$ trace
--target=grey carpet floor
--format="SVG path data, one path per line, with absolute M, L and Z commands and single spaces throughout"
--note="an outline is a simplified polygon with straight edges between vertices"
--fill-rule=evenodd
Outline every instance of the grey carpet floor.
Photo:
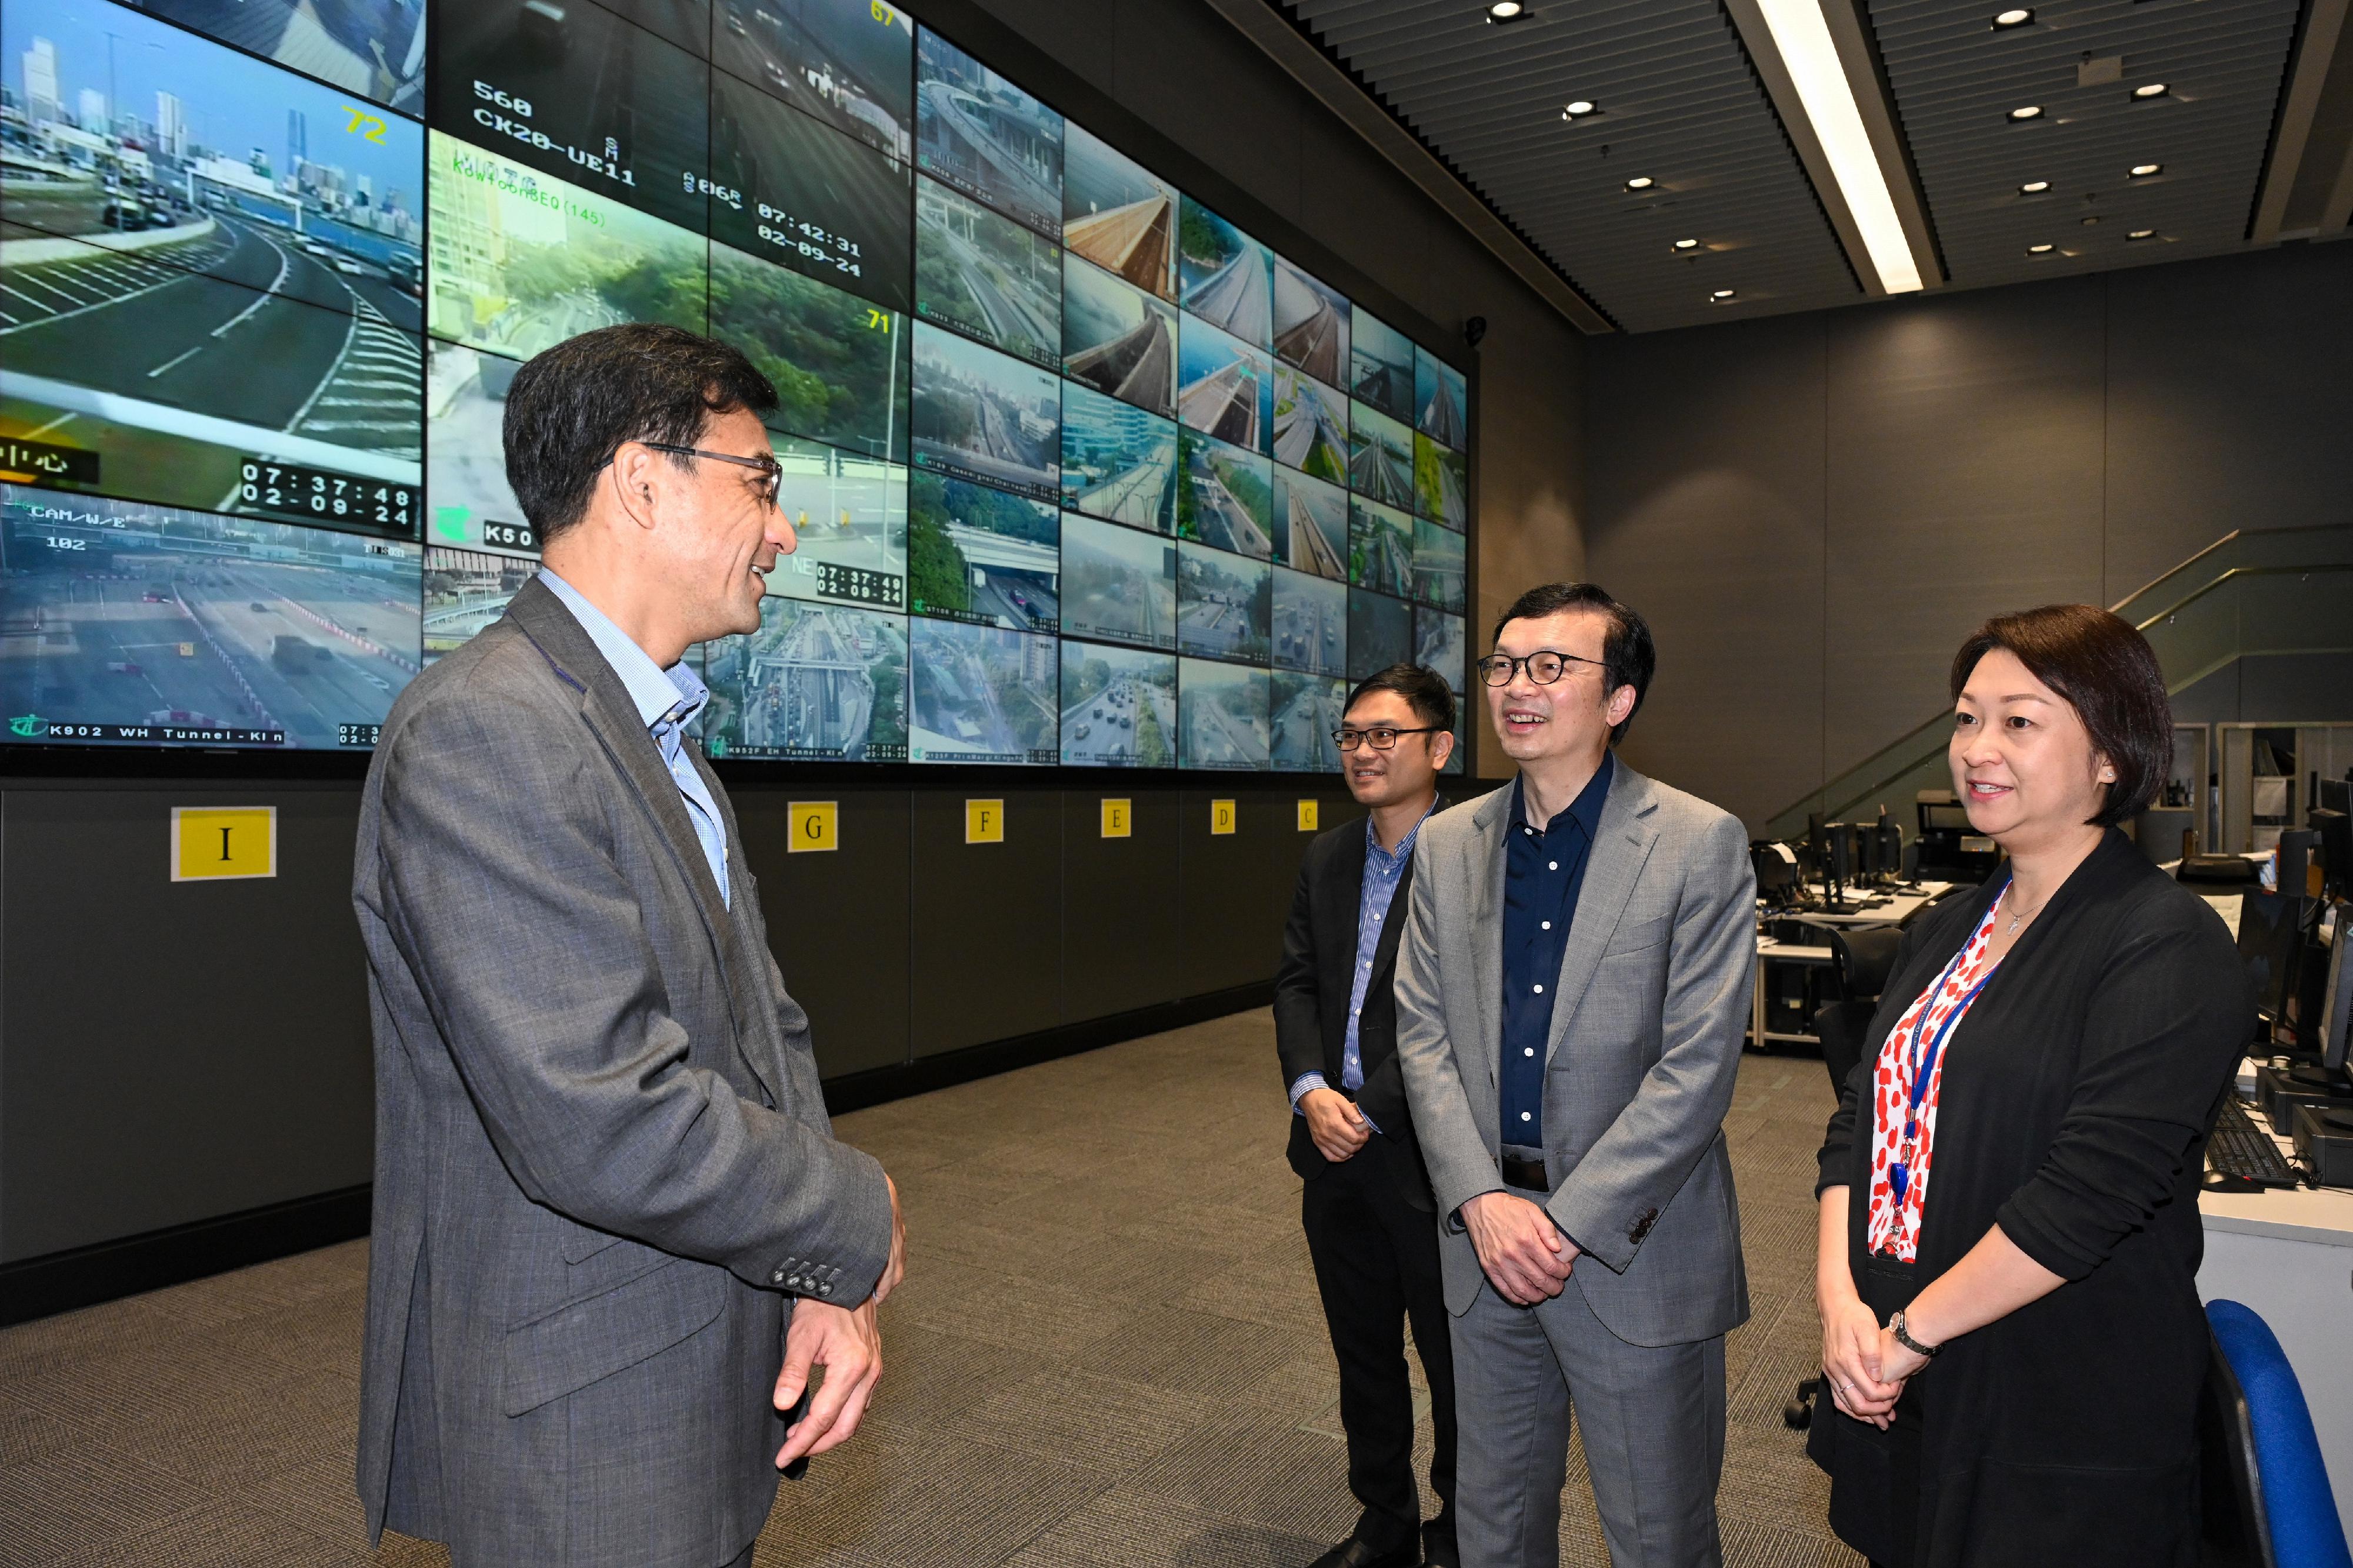
M 902 1192 L 911 1237 L 908 1279 L 884 1310 L 886 1373 L 861 1434 L 783 1489 L 757 1552 L 761 1567 L 1280 1568 L 1306 1563 L 1354 1523 L 1336 1415 L 1336 1380 L 1299 1222 L 1268 1012 L 1257 1011 L 842 1117 L 839 1132 L 882 1159 Z M 353 1458 L 366 1243 L 357 1242 L 0 1331 L 0 1563 L 253 1568 L 446 1564 L 439 1547 L 391 1536 L 371 1554 L 353 1493 Z M 1819 1353 L 1811 1290 L 1811 1156 L 1831 1098 L 1818 1061 L 1749 1057 L 1726 1127 L 1737 1175 L 1754 1315 L 1729 1341 L 1729 1433 L 1720 1508 L 1729 1563 L 1753 1568 L 1860 1564 L 1823 1527 L 1826 1486 L 1780 1418 L 1781 1405 Z M 1608 1563 L 1575 1452 L 1561 1531 L 1565 1564 Z

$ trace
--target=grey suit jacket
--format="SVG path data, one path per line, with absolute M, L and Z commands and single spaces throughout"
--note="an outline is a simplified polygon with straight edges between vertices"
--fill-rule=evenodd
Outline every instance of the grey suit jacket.
M 1748 1306 L 1732 1173 L 1720 1124 L 1729 1104 L 1749 1009 L 1755 953 L 1753 877 L 1741 823 L 1716 807 L 1639 774 L 1620 761 L 1590 852 L 1555 994 L 1542 1111 L 1551 1218 L 1582 1249 L 1570 1281 L 1614 1335 L 1651 1347 L 1714 1338 L 1746 1320 Z M 1486 1281 L 1457 1210 L 1472 1197 L 1504 1187 L 1500 1176 L 1498 1062 L 1502 1025 L 1502 921 L 1512 791 L 1505 786 L 1424 824 L 1396 978 L 1398 1058 L 1440 1217 L 1441 1256 L 1449 1310 L 1465 1313 Z
M 773 1504 L 783 1426 L 769 1405 L 792 1295 L 853 1304 L 869 1295 L 888 1258 L 891 1203 L 879 1164 L 830 1137 L 804 1014 L 783 989 L 727 795 L 696 753 L 727 829 L 733 908 L 723 902 L 670 775 L 619 679 L 558 598 L 533 581 L 502 619 L 412 682 L 390 714 L 364 787 L 353 894 L 369 962 L 377 1102 L 374 1224 L 363 1366 L 357 1482 L 373 1539 L 386 1526 L 449 1542 L 455 1563 L 710 1567 L 748 1544 Z

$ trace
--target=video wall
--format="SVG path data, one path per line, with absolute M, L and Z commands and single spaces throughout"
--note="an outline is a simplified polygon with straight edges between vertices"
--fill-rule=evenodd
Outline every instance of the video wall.
M 535 569 L 535 539 L 503 479 L 501 412 L 518 365 L 570 335 L 620 321 L 668 321 L 733 342 L 777 385 L 770 434 L 799 548 L 771 575 L 761 630 L 690 651 L 715 695 L 701 723 L 714 759 L 1331 771 L 1348 681 L 1404 658 L 1466 682 L 1467 390 L 1461 374 L 1331 286 L 882 0 L 473 0 L 428 12 L 420 0 L 6 0 L 0 26 L 0 680 L 9 744 L 364 749 L 407 679 L 494 621 Z

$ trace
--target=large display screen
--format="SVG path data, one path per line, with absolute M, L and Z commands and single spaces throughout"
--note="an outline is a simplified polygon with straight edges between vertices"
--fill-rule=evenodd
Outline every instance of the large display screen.
M 0 668 L 5 743 L 365 751 L 406 681 L 499 619 L 537 568 L 540 542 L 505 477 L 502 422 L 513 376 L 529 358 L 580 332 L 628 321 L 672 323 L 738 346 L 778 389 L 769 433 L 797 547 L 768 576 L 761 628 L 690 651 L 713 694 L 701 728 L 713 758 L 754 762 L 1330 772 L 1347 681 L 1409 658 L 1466 689 L 1472 389 L 1455 365 L 1128 151 L 888 0 L 8 0 L 0 18 Z

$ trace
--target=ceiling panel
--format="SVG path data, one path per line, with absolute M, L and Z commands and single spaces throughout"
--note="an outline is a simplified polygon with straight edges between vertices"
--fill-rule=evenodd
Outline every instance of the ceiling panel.
M 1717 0 L 1536 0 L 1529 20 L 1492 26 L 1470 0 L 1293 0 L 1285 7 L 1622 328 L 1638 331 L 1755 313 L 1818 308 L 1863 298 L 1835 237 Z M 1601 111 L 1573 122 L 1561 120 L 1562 106 L 1583 98 Z M 1639 174 L 1658 182 L 1649 193 L 1627 194 L 1624 182 Z M 1701 241 L 1687 256 L 1672 250 L 1681 237 Z M 1729 304 L 1712 303 L 1713 291 L 1736 289 Z
M 2243 247 L 2296 22 L 2297 0 L 2063 0 L 2034 6 L 2031 25 L 1999 31 L 1989 26 L 1999 0 L 1873 0 L 1868 11 L 1900 124 L 1910 147 L 1952 284 L 1996 284 L 2212 253 Z M 2119 80 L 2078 86 L 2079 67 L 2086 60 L 2122 59 Z M 2168 85 L 2165 96 L 2136 101 L 2130 89 L 2153 81 Z M 2008 113 L 2030 103 L 2043 109 L 2041 118 L 2016 124 Z M 2134 180 L 2127 172 L 2144 163 L 2162 165 L 2161 175 Z M 2048 194 L 2021 195 L 2021 184 L 2048 180 Z

